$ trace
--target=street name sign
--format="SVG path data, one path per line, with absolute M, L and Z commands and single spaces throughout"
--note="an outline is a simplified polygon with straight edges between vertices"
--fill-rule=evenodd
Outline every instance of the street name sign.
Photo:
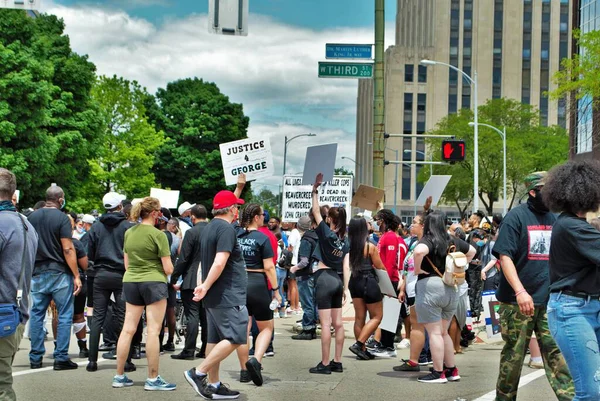
M 326 59 L 355 59 L 372 60 L 372 44 L 326 44 Z
M 16 9 L 29 10 L 39 10 L 41 5 L 41 0 L 0 0 L 0 8 Z
M 352 79 L 361 78 L 373 78 L 373 63 L 353 63 L 319 62 L 319 66 L 318 77 L 323 78 L 354 78 Z

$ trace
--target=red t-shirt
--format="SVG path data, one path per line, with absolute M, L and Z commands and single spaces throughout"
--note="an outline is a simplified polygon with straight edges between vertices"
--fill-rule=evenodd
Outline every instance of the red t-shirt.
M 397 282 L 401 279 L 399 273 L 402 268 L 407 252 L 407 247 L 402 237 L 398 236 L 394 231 L 387 231 L 380 239 L 378 243 L 378 248 L 381 259 L 387 270 L 389 276 L 392 282 Z

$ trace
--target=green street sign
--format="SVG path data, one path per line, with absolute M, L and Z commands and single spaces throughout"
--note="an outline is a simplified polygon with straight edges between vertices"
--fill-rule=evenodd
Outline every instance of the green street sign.
M 323 78 L 348 78 L 352 79 L 369 78 L 373 78 L 373 63 L 349 63 L 319 62 L 319 66 L 318 77 Z

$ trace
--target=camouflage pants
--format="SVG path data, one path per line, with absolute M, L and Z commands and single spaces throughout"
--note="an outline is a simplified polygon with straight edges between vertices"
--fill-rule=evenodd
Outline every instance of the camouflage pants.
M 540 346 L 547 378 L 559 401 L 573 400 L 574 394 L 574 386 L 568 367 L 559 349 L 549 331 L 545 307 L 536 307 L 532 317 L 527 317 L 521 313 L 518 305 L 506 304 L 502 303 L 499 309 L 502 339 L 506 342 L 501 354 L 499 374 L 496 391 L 496 401 L 512 401 L 517 399 L 517 391 L 527 348 L 533 332 L 535 331 L 537 340 Z

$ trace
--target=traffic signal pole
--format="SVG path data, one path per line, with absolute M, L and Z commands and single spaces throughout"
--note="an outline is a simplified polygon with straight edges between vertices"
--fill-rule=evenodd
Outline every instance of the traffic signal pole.
M 373 186 L 377 188 L 384 188 L 385 184 L 384 177 L 385 121 L 384 76 L 384 61 L 385 23 L 385 0 L 375 0 L 375 58 L 374 81 L 374 117 L 373 140 Z

